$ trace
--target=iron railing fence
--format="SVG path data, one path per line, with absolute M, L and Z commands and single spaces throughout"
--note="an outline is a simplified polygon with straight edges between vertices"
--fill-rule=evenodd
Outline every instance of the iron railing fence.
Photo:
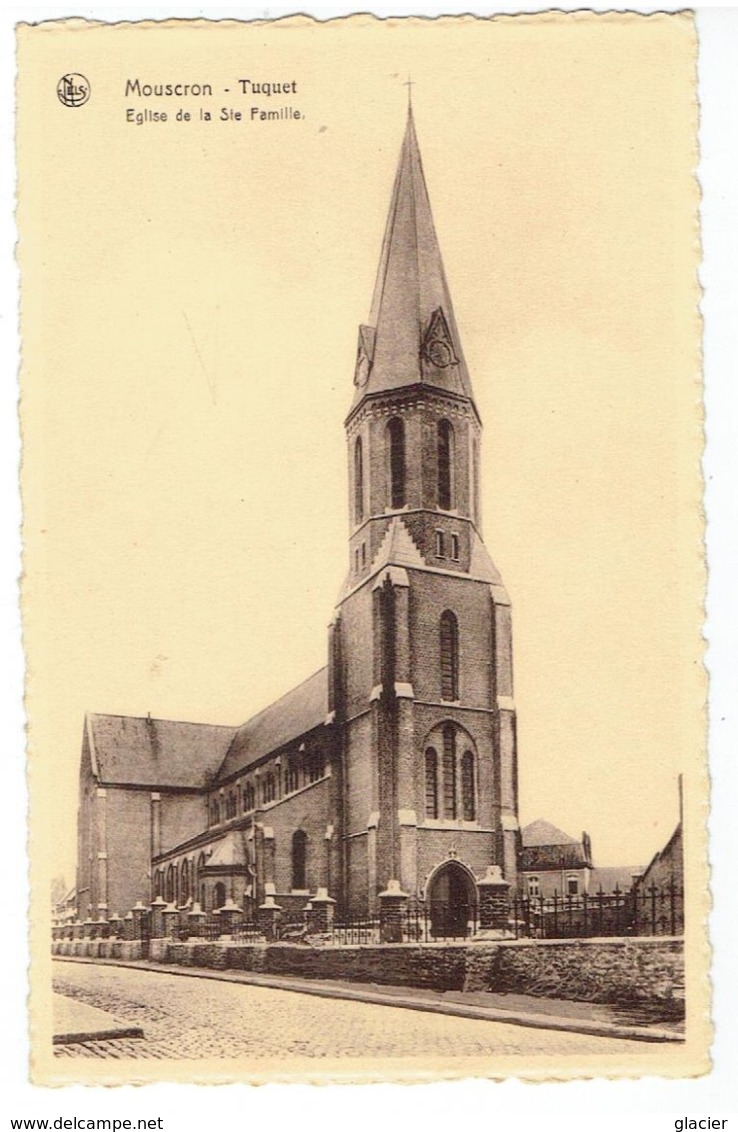
M 534 896 L 516 897 L 512 903 L 510 926 L 514 938 L 576 938 L 643 935 L 679 935 L 684 930 L 683 890 L 673 882 L 665 886 L 635 886 L 627 891 L 617 888 L 610 893 L 599 892 L 560 896 L 556 891 L 552 897 Z
M 238 942 L 276 941 L 344 946 L 389 943 L 437 943 L 489 938 L 488 922 L 480 920 L 477 905 L 444 906 L 419 901 L 390 915 L 339 910 L 324 922 L 315 910 L 285 909 L 274 920 L 261 920 L 257 908 L 246 907 L 242 918 L 213 911 L 192 918 L 183 907 L 175 923 L 162 924 L 148 913 L 113 919 L 108 923 L 77 923 L 54 929 L 55 940 L 77 941 L 93 937 L 140 941 L 144 954 L 148 954 L 151 937 L 167 934 L 180 941 L 201 939 L 213 942 L 226 936 Z M 603 892 L 546 896 L 516 896 L 511 901 L 508 916 L 499 920 L 499 910 L 495 910 L 495 937 L 542 939 L 679 935 L 684 933 L 684 892 L 682 886 L 673 881 L 660 886 L 636 883 L 631 889 Z
M 672 881 L 667 885 L 659 887 L 655 885 L 645 886 L 636 884 L 633 891 L 633 907 L 634 911 L 633 934 L 644 935 L 680 935 L 684 933 L 684 888 Z

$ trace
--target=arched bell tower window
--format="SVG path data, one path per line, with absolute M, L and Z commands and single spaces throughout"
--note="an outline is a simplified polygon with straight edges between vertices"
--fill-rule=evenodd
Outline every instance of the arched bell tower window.
M 437 431 L 438 507 L 442 510 L 450 510 L 454 505 L 454 474 L 454 437 L 453 428 L 450 422 L 444 419 L 438 422 Z
M 454 725 L 449 723 L 443 726 L 443 818 L 456 819 L 457 815 L 456 750 L 456 731 Z
M 438 819 L 438 760 L 436 750 L 430 746 L 425 753 L 425 801 L 426 817 L 433 819 Z
M 440 621 L 440 661 L 441 683 L 441 698 L 446 701 L 455 701 L 459 699 L 458 674 L 458 625 L 456 617 L 452 611 L 446 610 L 442 615 Z
M 363 522 L 364 512 L 364 493 L 363 460 L 362 442 L 361 437 L 357 437 L 354 447 L 354 517 L 357 524 Z
M 475 778 L 474 757 L 472 751 L 466 751 L 462 757 L 461 768 L 462 802 L 462 817 L 464 821 L 474 821 L 476 817 L 475 796 Z
M 304 890 L 307 886 L 306 881 L 307 846 L 307 834 L 302 830 L 298 830 L 294 832 L 292 839 L 292 888 Z
M 392 509 L 398 509 L 405 506 L 405 433 L 403 420 L 394 416 L 389 422 L 387 427 L 389 478 L 389 501 Z

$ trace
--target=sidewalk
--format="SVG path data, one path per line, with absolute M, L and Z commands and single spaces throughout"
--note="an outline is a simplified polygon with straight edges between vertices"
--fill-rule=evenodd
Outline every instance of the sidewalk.
M 236 971 L 188 967 L 145 961 L 132 961 L 56 956 L 54 961 L 128 967 L 186 977 L 207 978 L 323 997 L 333 998 L 545 1029 L 652 1042 L 678 1042 L 684 1040 L 683 1030 L 676 1024 L 664 1022 L 657 1025 L 645 1024 L 619 1019 L 623 1011 L 619 1008 L 560 999 L 540 998 L 534 996 L 436 991 L 420 988 L 328 981 Z
M 57 1045 L 106 1040 L 116 1038 L 140 1038 L 144 1036 L 141 1027 L 122 1022 L 107 1012 L 56 992 L 53 996 L 53 1017 L 54 1025 L 53 1044 Z

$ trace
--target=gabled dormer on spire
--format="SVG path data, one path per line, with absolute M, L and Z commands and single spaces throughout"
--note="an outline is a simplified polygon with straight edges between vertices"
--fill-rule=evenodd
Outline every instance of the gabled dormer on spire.
M 432 216 L 412 114 L 410 109 L 385 231 L 369 322 L 360 328 L 355 377 L 356 389 L 353 408 L 367 395 L 422 383 L 471 399 L 472 389 L 461 345 Z

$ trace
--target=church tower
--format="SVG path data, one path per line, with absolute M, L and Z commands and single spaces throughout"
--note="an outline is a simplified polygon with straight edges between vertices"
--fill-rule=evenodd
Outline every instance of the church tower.
M 369 321 L 359 328 L 353 400 L 346 422 L 350 496 L 349 571 L 330 631 L 330 704 L 341 740 L 343 887 L 350 909 L 375 908 L 378 893 L 395 880 L 413 901 L 425 901 L 434 916 L 462 917 L 477 898 L 476 884 L 491 863 L 501 866 L 505 878 L 514 886 L 518 837 L 515 720 L 512 679 L 510 602 L 482 540 L 479 480 L 481 427 L 435 231 L 412 114 L 410 109 L 389 210 Z

